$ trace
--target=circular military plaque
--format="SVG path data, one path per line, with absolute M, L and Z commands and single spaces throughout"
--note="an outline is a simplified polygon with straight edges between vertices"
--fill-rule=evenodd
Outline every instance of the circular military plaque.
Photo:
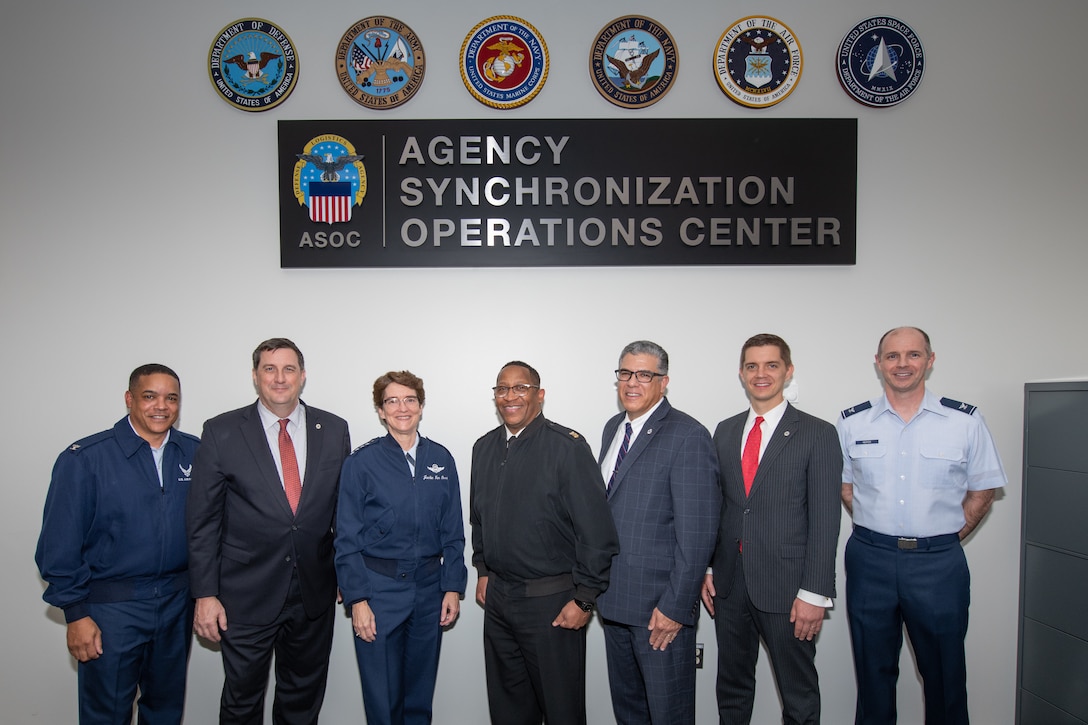
M 654 20 L 641 16 L 628 16 L 614 19 L 602 29 L 591 47 L 589 63 L 591 76 L 599 93 L 610 102 L 621 107 L 638 108 L 649 106 L 658 101 L 670 88 L 677 75 L 678 65 L 678 53 L 673 39 L 667 30 Z
M 345 92 L 361 105 L 375 109 L 389 109 L 402 104 L 414 96 L 421 86 L 425 71 L 425 58 L 422 43 L 412 29 L 400 21 L 386 16 L 371 16 L 356 23 L 345 32 L 337 46 L 335 64 L 338 79 Z
M 493 108 L 504 109 L 516 108 L 530 102 L 544 86 L 550 66 L 547 48 L 543 38 L 534 26 L 524 20 L 511 16 L 494 16 L 479 23 L 466 37 L 461 49 L 461 75 L 466 88 L 479 101 Z
M 896 18 L 885 16 L 876 16 L 864 20 L 849 31 L 840 44 L 836 58 L 836 69 L 841 86 L 855 101 L 868 106 L 882 108 L 897 105 L 913 94 L 920 84 L 924 68 L 924 55 L 921 43 L 912 28 Z
M 285 32 L 269 21 L 258 18 L 244 18 L 225 26 L 210 46 L 208 62 L 210 79 L 218 95 L 233 106 L 248 111 L 263 111 L 278 105 L 286 99 L 297 84 L 299 65 L 294 45 Z
M 800 45 L 790 28 L 776 19 L 763 16 L 750 16 L 737 21 L 722 34 L 715 49 L 713 63 L 719 86 L 735 102 L 750 108 L 763 108 L 772 106 L 782 101 L 794 90 L 802 72 L 802 53 Z

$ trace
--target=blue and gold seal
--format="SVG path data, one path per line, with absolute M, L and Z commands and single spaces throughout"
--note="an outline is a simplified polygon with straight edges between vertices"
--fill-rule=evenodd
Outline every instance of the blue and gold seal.
M 719 86 L 733 101 L 750 108 L 766 108 L 781 102 L 793 91 L 801 75 L 803 58 L 800 44 L 791 29 L 779 20 L 764 16 L 750 16 L 738 20 L 723 32 L 714 51 L 713 65 Z
M 251 112 L 262 111 L 275 107 L 285 100 L 296 86 L 299 74 L 299 63 L 294 44 L 284 31 L 271 22 L 258 18 L 244 18 L 225 26 L 219 33 L 210 47 L 208 61 L 210 79 L 218 95 L 233 106 Z
M 670 88 L 678 74 L 678 52 L 672 36 L 659 22 L 646 17 L 637 15 L 617 18 L 603 27 L 591 46 L 589 64 L 591 77 L 599 93 L 614 105 L 629 108 L 641 108 L 657 103 Z

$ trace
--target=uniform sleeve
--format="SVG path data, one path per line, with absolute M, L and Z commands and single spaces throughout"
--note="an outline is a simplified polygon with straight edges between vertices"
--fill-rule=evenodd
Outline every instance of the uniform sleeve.
M 854 484 L 853 472 L 849 455 L 848 443 L 849 433 L 847 430 L 847 424 L 844 419 L 840 418 L 835 423 L 836 430 L 838 435 L 840 451 L 842 458 L 841 479 L 841 483 Z
M 364 458 L 356 454 L 345 459 L 341 472 L 337 506 L 334 546 L 337 581 L 344 601 L 349 607 L 357 602 L 371 598 L 373 592 L 370 575 L 362 556 L 365 533 L 363 523 L 370 474 Z
M 66 451 L 58 459 L 54 467 L 44 509 L 42 528 L 36 551 L 35 560 L 42 577 L 48 585 L 43 595 L 45 601 L 64 610 L 66 622 L 71 622 L 89 615 L 84 601 L 89 597 L 90 567 L 83 555 L 84 546 L 95 514 L 95 476 L 86 464 L 85 457 L 74 451 Z
M 974 428 L 967 473 L 967 486 L 969 490 L 984 490 L 1002 487 L 1007 484 L 1007 478 L 994 442 L 986 424 L 981 415 L 977 411 L 971 416 L 977 420 L 978 425 Z
M 473 566 L 477 571 L 478 577 L 487 577 L 489 573 L 486 564 L 482 526 L 478 502 L 479 488 L 482 484 L 481 462 L 484 443 L 482 440 L 477 442 L 473 449 L 470 479 L 470 492 L 469 515 L 473 550 L 471 560 Z
M 612 558 L 619 552 L 619 540 L 607 502 L 601 473 L 585 440 L 580 438 L 578 442 L 565 442 L 560 474 L 563 478 L 562 487 L 566 494 L 567 512 L 573 525 L 575 541 L 575 564 L 572 572 L 575 588 L 575 597 L 580 600 L 592 602 L 607 589 Z
M 454 460 L 451 455 L 448 459 L 449 480 L 447 482 L 448 488 L 448 505 L 443 514 L 440 526 L 443 548 L 443 561 L 441 577 L 441 591 L 464 594 L 467 583 L 467 571 L 464 560 L 465 541 L 459 479 Z

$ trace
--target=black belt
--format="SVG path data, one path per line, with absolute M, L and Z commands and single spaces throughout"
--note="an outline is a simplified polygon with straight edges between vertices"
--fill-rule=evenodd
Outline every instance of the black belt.
M 438 570 L 441 562 L 441 557 L 438 556 L 407 560 L 387 559 L 363 555 L 363 559 L 369 571 L 391 578 L 405 580 L 412 580 Z
M 558 575 L 521 581 L 504 580 L 496 576 L 493 572 L 489 572 L 489 577 L 496 579 L 505 592 L 511 596 L 536 597 L 547 596 L 573 590 L 574 586 L 572 573 L 566 573 Z
M 893 548 L 901 550 L 923 550 L 936 548 L 959 542 L 959 537 L 957 533 L 925 537 L 901 537 L 891 536 L 872 531 L 864 527 L 855 525 L 853 530 L 855 536 L 872 544 L 887 548 Z

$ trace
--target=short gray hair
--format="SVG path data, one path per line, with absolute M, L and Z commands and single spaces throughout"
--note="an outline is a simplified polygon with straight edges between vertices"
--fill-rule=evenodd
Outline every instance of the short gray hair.
M 663 347 L 654 342 L 646 340 L 639 340 L 630 343 L 623 348 L 619 357 L 619 364 L 622 364 L 623 358 L 627 355 L 650 355 L 658 358 L 658 368 L 657 372 L 663 375 L 667 375 L 669 370 L 669 358 L 668 354 Z

